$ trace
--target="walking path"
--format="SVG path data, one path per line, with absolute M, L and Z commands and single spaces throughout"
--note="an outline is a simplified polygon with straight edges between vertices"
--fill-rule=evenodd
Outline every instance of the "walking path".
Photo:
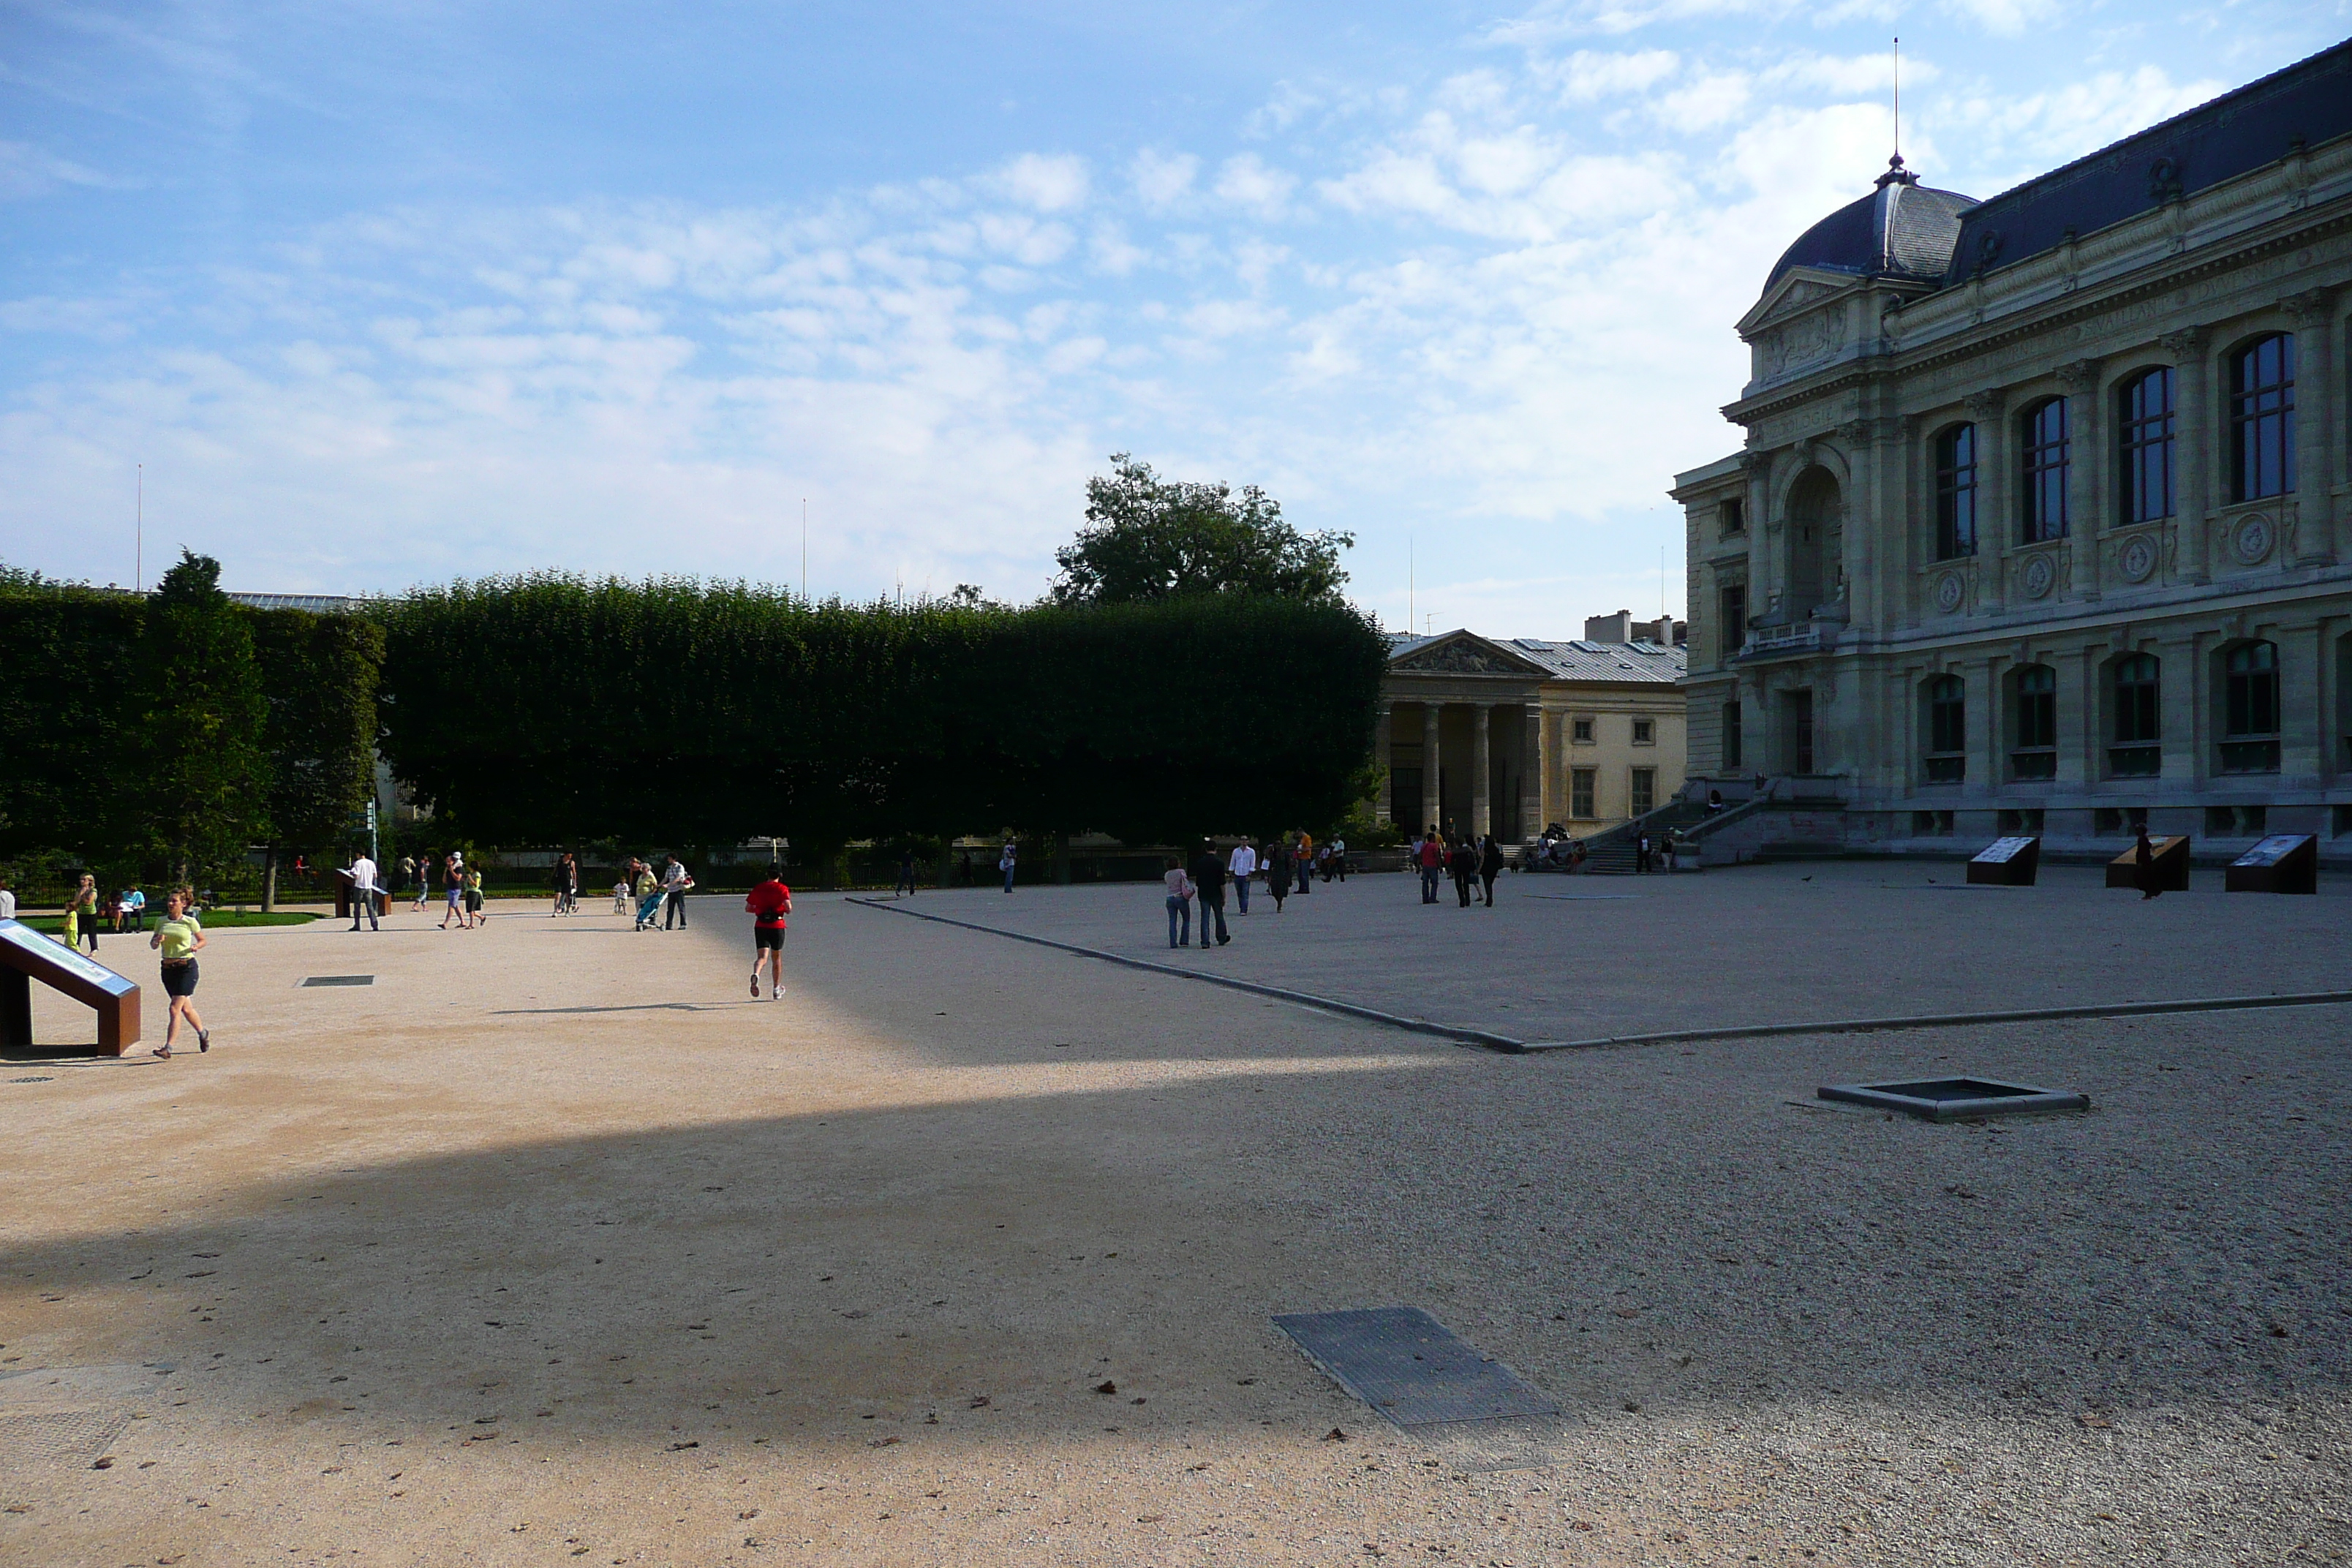
M 803 894 L 782 1005 L 742 997 L 750 941 L 731 900 L 698 899 L 684 935 L 497 907 L 487 931 L 445 933 L 400 910 L 379 937 L 328 925 L 223 932 L 207 951 L 203 997 L 216 1045 L 201 1058 L 10 1062 L 0 1116 L 17 1174 L 1 1233 L 0 1563 L 1714 1563 L 2264 1561 L 2343 1551 L 2348 1300 L 2336 1242 L 2350 1098 L 2331 1009 L 1511 1058 Z M 1315 1371 L 1270 1325 L 1277 1312 L 1420 1305 L 1571 1411 L 1544 1468 L 1477 1474 L 1395 1433 Z M 1359 943 L 1411 929 L 1420 972 L 1549 984 L 1530 957 L 1449 908 L 1429 921 L 1370 879 L 1292 904 L 1293 958 L 1258 923 L 1210 958 L 1328 977 Z M 1809 1103 L 1817 1083 L 1964 1070 L 2089 1089 L 2093 1114 L 2010 1126 L 1931 1127 Z M 1028 890 L 995 898 L 1006 920 L 1108 929 L 1108 890 Z M 1607 908 L 1683 921 L 1682 882 Z M 2097 934 L 2067 915 L 2041 935 L 2095 952 Z M 303 976 L 365 973 L 373 986 L 301 989 Z

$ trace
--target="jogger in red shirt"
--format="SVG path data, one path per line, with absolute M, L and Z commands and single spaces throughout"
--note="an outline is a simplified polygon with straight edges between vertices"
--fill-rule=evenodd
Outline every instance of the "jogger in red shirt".
M 785 990 L 781 979 L 782 952 L 792 901 L 791 890 L 773 875 L 755 887 L 747 897 L 745 910 L 754 915 L 754 962 L 751 975 L 751 995 L 756 999 L 760 994 L 760 967 L 764 953 L 770 968 L 772 999 L 780 1000 Z

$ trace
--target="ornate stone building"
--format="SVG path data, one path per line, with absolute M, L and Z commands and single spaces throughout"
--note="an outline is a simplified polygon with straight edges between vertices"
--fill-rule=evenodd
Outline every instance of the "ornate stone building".
M 1376 746 L 1388 780 L 1376 804 L 1381 817 L 1411 830 L 1429 824 L 1522 843 L 1555 822 L 1581 836 L 1662 804 L 1684 780 L 1685 707 L 1676 684 L 1685 670 L 1677 622 L 1633 623 L 1629 611 L 1587 620 L 1584 639 L 1562 642 L 1521 638 L 1496 641 L 1462 629 L 1428 637 L 1395 636 Z
M 2313 832 L 2351 849 L 2352 725 L 2352 486 L 2346 485 L 2346 320 L 2352 285 L 2352 45 L 2347 43 L 1984 202 L 1925 186 L 1895 159 L 1873 193 L 1822 221 L 1788 248 L 1738 329 L 1752 349 L 1752 378 L 1725 414 L 1748 432 L 1739 453 L 1677 478 L 1689 538 L 1690 738 L 1694 774 L 1724 783 L 1766 773 L 1802 797 L 1842 800 L 1847 843 L 1945 850 L 2000 832 L 2042 832 L 2055 847 L 2111 847 L 2136 824 L 2229 844 L 2265 831 Z

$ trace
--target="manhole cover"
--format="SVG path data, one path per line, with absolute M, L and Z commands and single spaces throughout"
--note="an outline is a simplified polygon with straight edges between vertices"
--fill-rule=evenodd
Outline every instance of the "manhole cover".
M 1937 1121 L 1989 1116 L 2086 1110 L 2090 1103 L 2086 1095 L 1991 1079 L 1962 1077 L 1927 1080 L 1821 1087 L 1816 1092 L 1820 1099 L 1879 1107 Z
M 353 975 L 330 975 L 307 977 L 300 983 L 302 987 L 372 985 L 374 977 L 371 974 Z
M 1272 1321 L 1335 1381 L 1391 1422 L 1405 1429 L 1454 1423 L 1559 1415 L 1558 1404 L 1498 1363 L 1461 1340 L 1425 1311 L 1409 1306 L 1277 1316 Z
M 170 1369 L 164 1366 L 102 1365 L 75 1368 L 38 1369 L 0 1376 L 0 1444 L 14 1460 L 89 1463 L 103 1453 L 147 1402 Z

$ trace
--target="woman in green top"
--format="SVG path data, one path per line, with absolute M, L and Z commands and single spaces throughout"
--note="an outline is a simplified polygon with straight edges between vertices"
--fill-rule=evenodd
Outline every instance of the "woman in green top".
M 85 873 L 81 879 L 66 911 L 65 934 L 68 947 L 79 947 L 85 939 L 91 952 L 98 951 L 99 900 L 93 875 Z
M 158 1058 L 168 1058 L 183 1016 L 197 1035 L 200 1053 L 209 1050 L 209 1036 L 192 1001 L 199 974 L 195 954 L 207 943 L 200 922 L 189 907 L 188 895 L 183 890 L 173 890 L 167 898 L 164 917 L 151 937 L 151 948 L 160 949 L 162 979 L 169 1003 L 165 1042 L 153 1051 Z

